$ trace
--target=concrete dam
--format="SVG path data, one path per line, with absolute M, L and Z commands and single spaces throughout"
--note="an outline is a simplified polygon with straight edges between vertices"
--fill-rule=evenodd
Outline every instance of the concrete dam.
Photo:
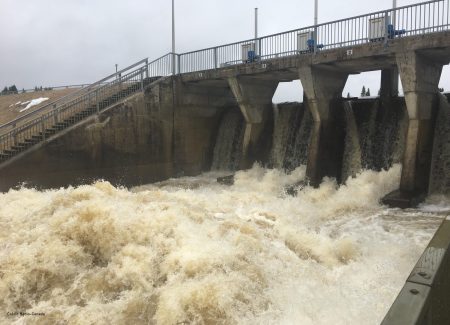
M 378 43 L 353 47 L 349 56 L 346 49 L 337 49 L 310 55 L 290 56 L 231 66 L 200 72 L 192 72 L 156 80 L 143 76 L 144 71 L 139 71 L 142 81 L 128 85 L 112 81 L 111 89 L 103 90 L 103 101 L 90 107 L 94 90 L 87 94 L 78 95 L 87 107 L 61 122 L 56 115 L 49 120 L 50 126 L 22 141 L 16 139 L 30 132 L 30 127 L 16 127 L 9 132 L 3 155 L 4 162 L 0 169 L 2 191 L 22 182 L 42 186 L 62 186 L 103 178 L 117 184 L 134 185 L 180 175 L 193 175 L 222 164 L 235 164 L 235 168 L 248 168 L 256 161 L 268 164 L 272 142 L 276 145 L 273 135 L 281 132 L 276 126 L 284 129 L 288 126 L 275 122 L 272 97 L 280 81 L 300 79 L 304 87 L 307 110 L 306 119 L 310 118 L 313 123 L 302 130 L 304 152 L 292 159 L 306 164 L 309 182 L 317 187 L 325 176 L 336 177 L 340 183 L 355 171 L 357 162 L 343 161 L 344 156 L 351 160 L 349 137 L 355 137 L 353 144 L 359 141 L 361 155 L 375 155 L 386 163 L 370 161 L 369 157 L 361 157 L 360 168 L 387 168 L 394 161 L 404 164 L 400 191 L 386 198 L 386 202 L 396 206 L 406 207 L 416 204 L 428 193 L 429 189 L 434 133 L 438 114 L 445 116 L 445 99 L 438 96 L 437 87 L 442 68 L 450 59 L 450 38 L 448 32 L 391 40 L 389 48 Z M 357 100 L 344 100 L 341 96 L 348 74 L 382 68 L 381 98 L 368 105 L 369 109 L 357 109 L 360 105 Z M 240 158 L 231 162 L 214 162 L 215 143 L 224 141 L 223 137 L 233 136 L 232 141 L 240 143 L 239 153 L 227 153 Z M 381 141 L 389 148 L 389 136 L 376 132 L 376 128 L 398 134 L 398 146 L 402 148 L 395 159 L 366 144 Z M 228 111 L 239 111 L 245 122 L 242 135 L 219 133 L 221 123 L 226 123 Z M 371 113 L 381 124 L 363 132 L 364 137 L 371 133 L 371 139 L 360 139 L 355 132 L 362 132 L 356 123 L 363 111 Z M 442 154 L 434 159 L 442 175 L 438 177 L 442 187 L 447 170 L 443 167 L 448 154 Z M 141 88 L 146 91 L 118 100 L 117 93 L 122 95 L 121 87 Z M 397 75 L 402 79 L 406 102 L 395 96 L 398 92 Z M 394 113 L 401 105 L 405 110 L 397 113 L 407 120 L 393 126 Z M 24 122 L 28 124 L 27 118 L 9 123 L 6 127 Z M 42 125 L 38 117 L 34 127 Z M 76 99 L 69 99 L 80 106 Z M 100 104 L 106 109 L 98 110 Z
M 0 221 L 4 226 L 0 234 L 9 243 L 0 249 L 1 278 L 0 295 L 6 298 L 0 306 L 12 312 L 1 321 L 21 321 L 13 311 L 42 312 L 59 321 L 148 324 L 215 323 L 386 324 L 445 324 L 450 320 L 448 291 L 450 187 L 450 94 L 438 91 L 442 68 L 450 62 L 450 40 L 448 2 L 440 0 L 388 10 L 245 41 L 182 54 L 170 53 L 150 63 L 147 58 L 76 92 L 0 126 Z M 379 98 L 343 98 L 342 93 L 349 75 L 378 70 L 382 73 Z M 279 83 L 299 79 L 304 89 L 304 103 L 272 104 L 272 99 Z M 405 94 L 399 97 L 399 77 Z M 228 185 L 218 184 L 217 179 L 227 179 Z
M 3 168 L 1 172 L 2 190 L 6 191 L 22 182 L 42 188 L 49 188 L 88 183 L 100 179 L 105 179 L 116 185 L 135 186 L 179 176 L 192 176 L 210 170 L 236 170 L 250 168 L 255 161 L 266 167 L 292 170 L 308 162 L 308 150 L 313 133 L 314 121 L 307 103 L 290 103 L 267 106 L 262 129 L 258 138 L 244 151 L 244 142 L 246 122 L 230 90 L 209 88 L 206 92 L 197 86 L 190 86 L 186 104 L 172 105 L 172 79 L 135 96 L 107 111 L 89 118 Z M 408 121 L 406 105 L 404 97 L 394 97 L 386 103 L 381 99 L 341 99 L 333 106 L 336 116 L 337 144 L 335 148 L 338 158 L 333 161 L 336 177 L 340 183 L 366 169 L 383 170 L 401 163 L 404 155 Z M 449 155 L 447 144 L 449 140 L 448 119 L 448 97 L 440 94 L 437 113 L 434 156 L 430 156 L 430 193 L 444 193 L 448 190 L 449 174 L 445 166 Z

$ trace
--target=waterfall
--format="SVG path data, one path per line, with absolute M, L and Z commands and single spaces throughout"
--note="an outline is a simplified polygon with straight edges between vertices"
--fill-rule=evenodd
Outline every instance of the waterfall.
M 299 105 L 290 105 L 282 104 L 280 105 L 274 105 L 274 124 L 273 143 L 269 162 L 272 167 L 280 169 L 283 168 L 289 141 L 293 137 L 292 133 L 295 133 L 295 125 L 293 125 L 292 121 L 295 120 L 299 110 Z
M 403 101 L 402 105 L 396 106 L 397 110 L 396 116 L 397 120 L 396 128 L 396 132 L 393 132 L 392 139 L 392 164 L 402 163 L 404 153 L 405 149 L 406 138 L 408 126 L 408 117 L 407 112 L 406 105 Z
M 342 172 L 343 180 L 358 173 L 362 169 L 382 170 L 390 168 L 393 164 L 402 162 L 404 146 L 408 123 L 405 104 L 403 100 L 393 98 L 386 101 L 377 100 L 373 102 L 363 101 L 359 101 L 345 102 L 346 133 L 344 154 Z
M 280 169 L 292 170 L 301 165 L 307 164 L 307 152 L 313 123 L 311 115 L 305 104 L 293 103 L 282 103 L 274 106 L 274 124 L 273 143 L 269 162 L 272 167 Z
M 374 136 L 372 152 L 372 163 L 369 167 L 375 170 L 380 170 L 390 168 L 395 163 L 401 163 L 403 156 L 405 140 L 408 122 L 406 111 L 407 112 L 404 102 L 393 98 L 386 102 L 378 101 L 379 105 L 377 110 L 376 125 L 376 130 Z
M 405 103 L 403 98 L 392 98 L 385 100 L 358 100 L 344 102 L 345 141 L 342 165 L 342 180 L 355 175 L 364 169 L 381 170 L 390 168 L 393 164 L 402 162 L 408 122 Z M 307 104 L 293 103 L 284 103 L 273 106 L 273 123 L 272 146 L 268 155 L 261 162 L 273 168 L 282 169 L 289 171 L 307 163 L 308 149 L 313 127 L 313 119 Z M 213 157 L 212 170 L 235 170 L 239 169 L 242 156 L 242 144 L 244 129 L 244 120 L 241 113 L 238 109 L 229 109 L 224 114 L 218 132 Z
M 245 128 L 244 127 L 244 120 L 240 111 L 235 109 L 230 109 L 225 112 L 220 125 L 214 150 L 213 157 L 212 170 L 238 170 L 242 154 L 242 142 Z
M 450 113 L 450 105 L 446 96 L 439 94 L 439 107 L 437 116 L 433 149 L 430 178 L 429 192 L 430 194 L 437 193 L 448 193 L 450 189 Z
M 296 124 L 297 128 L 295 133 L 295 137 L 288 148 L 284 166 L 285 170 L 292 170 L 302 165 L 306 165 L 307 161 L 307 157 L 309 144 L 311 136 L 313 125 L 313 121 L 312 116 L 308 107 L 306 103 L 302 104 L 301 119 L 296 119 Z
M 351 101 L 344 102 L 344 106 L 346 125 L 345 147 L 344 152 L 343 158 L 342 173 L 342 179 L 343 181 L 347 180 L 349 176 L 355 176 L 362 168 L 362 161 L 361 148 L 359 140 L 358 131 Z
M 376 125 L 375 126 L 376 120 L 377 112 L 379 105 L 378 101 L 376 101 L 369 107 L 363 107 L 368 106 L 367 104 L 353 111 L 357 118 L 358 131 L 358 135 L 361 149 L 361 164 L 362 168 L 366 169 L 370 169 L 374 166 L 373 161 L 373 143 L 375 135 Z M 360 103 L 363 104 L 364 102 Z

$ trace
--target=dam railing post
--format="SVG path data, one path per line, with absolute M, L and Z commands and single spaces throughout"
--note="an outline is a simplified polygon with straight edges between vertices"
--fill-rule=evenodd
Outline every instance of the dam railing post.
M 57 108 L 57 105 L 55 104 L 53 105 L 54 117 L 54 122 L 55 124 L 58 123 L 58 119 L 59 111 Z
M 13 144 L 11 145 L 17 145 L 17 133 L 15 129 L 13 131 Z
M 44 119 L 43 115 L 40 119 L 40 122 L 42 134 L 43 141 L 44 140 L 46 139 L 45 128 Z
M 149 78 L 149 72 L 148 57 L 145 61 L 145 68 L 146 78 Z
M 98 94 L 98 90 L 96 90 L 95 95 L 96 107 L 96 111 L 98 115 L 99 113 L 99 107 Z
M 385 11 L 384 16 L 384 42 L 385 46 L 387 46 L 389 35 L 389 11 Z
M 258 40 L 258 53 L 257 53 L 259 61 L 261 61 L 261 55 L 262 51 L 261 49 L 262 41 L 260 37 Z

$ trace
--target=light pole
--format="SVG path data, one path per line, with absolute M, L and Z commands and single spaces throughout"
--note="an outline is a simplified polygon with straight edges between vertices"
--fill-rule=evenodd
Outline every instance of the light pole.
M 314 11 L 314 52 L 316 52 L 317 48 L 317 39 L 318 33 L 317 33 L 318 15 L 318 0 L 315 0 Z
M 392 6 L 393 10 L 392 15 L 392 24 L 394 27 L 395 30 L 396 22 L 396 10 L 395 10 L 397 7 L 397 0 L 393 0 L 393 4 Z
M 258 37 L 258 8 L 255 8 L 255 41 Z
M 314 25 L 316 26 L 318 23 L 318 0 L 315 0 L 314 15 Z
M 175 75 L 175 13 L 174 0 L 172 0 L 172 74 Z
M 255 8 L 255 50 L 255 54 L 258 55 L 259 55 L 258 37 L 258 8 Z

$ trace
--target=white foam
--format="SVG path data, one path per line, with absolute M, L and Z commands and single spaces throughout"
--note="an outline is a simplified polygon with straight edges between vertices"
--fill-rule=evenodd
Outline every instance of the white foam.
M 293 197 L 286 194 L 284 187 L 305 178 L 305 167 L 299 168 L 289 175 L 277 170 L 268 170 L 255 165 L 251 170 L 237 173 L 234 186 L 228 187 L 214 181 L 218 174 L 210 173 L 194 178 L 184 178 L 136 188 L 131 191 L 114 187 L 104 181 L 89 186 L 40 192 L 32 189 L 13 190 L 0 196 L 0 261 L 2 276 L 0 284 L 0 309 L 10 311 L 45 312 L 47 319 L 68 321 L 72 323 L 160 324 L 193 323 L 286 324 L 379 324 L 440 221 L 429 213 L 413 210 L 407 212 L 386 209 L 378 204 L 380 197 L 399 186 L 400 166 L 384 172 L 364 172 L 339 188 L 333 180 L 327 180 L 317 189 L 307 187 Z M 0 323 L 37 322 L 36 317 L 14 318 L 1 313 Z

